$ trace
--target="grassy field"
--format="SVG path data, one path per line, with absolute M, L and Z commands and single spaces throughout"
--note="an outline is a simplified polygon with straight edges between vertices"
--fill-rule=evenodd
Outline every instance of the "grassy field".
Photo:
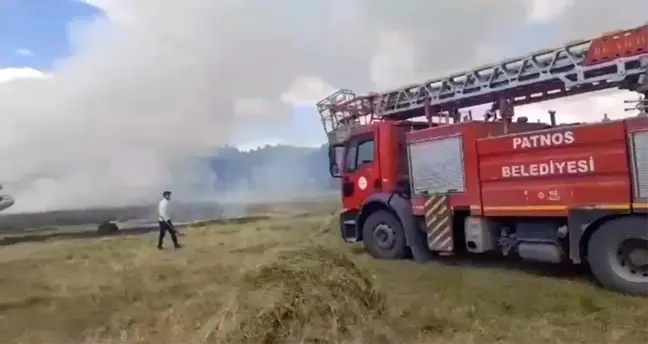
M 18 244 L 0 249 L 0 331 L 4 342 L 19 343 L 84 342 L 89 343 L 438 343 L 514 342 L 519 343 L 636 343 L 648 341 L 648 316 L 646 299 L 629 297 L 602 290 L 583 278 L 543 277 L 529 271 L 503 267 L 452 267 L 435 264 L 422 265 L 409 261 L 380 261 L 370 258 L 361 246 L 343 245 L 337 231 L 335 217 L 329 209 L 307 215 L 282 215 L 250 222 L 226 223 L 184 229 L 185 250 L 155 250 L 155 235 Z

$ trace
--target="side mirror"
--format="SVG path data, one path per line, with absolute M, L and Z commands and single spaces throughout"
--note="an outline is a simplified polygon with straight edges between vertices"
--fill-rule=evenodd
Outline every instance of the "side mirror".
M 340 170 L 336 163 L 331 163 L 329 169 L 330 175 L 334 178 L 340 178 L 341 176 Z
M 340 164 L 342 163 L 342 156 L 344 147 L 339 145 L 329 145 L 328 149 L 329 167 L 329 171 L 330 175 L 334 178 L 340 178 L 341 176 Z

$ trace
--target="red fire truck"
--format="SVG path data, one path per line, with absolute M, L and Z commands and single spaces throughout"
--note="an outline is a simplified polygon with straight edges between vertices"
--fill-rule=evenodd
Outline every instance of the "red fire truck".
M 333 177 L 340 178 L 343 207 L 340 217 L 341 235 L 346 242 L 362 241 L 374 257 L 385 259 L 413 258 L 418 261 L 427 261 L 441 255 L 505 255 L 539 262 L 587 264 L 598 281 L 608 288 L 631 294 L 648 294 L 648 118 L 646 114 L 648 94 L 648 29 L 647 25 L 606 34 L 593 39 L 571 42 L 562 46 L 386 92 L 359 96 L 348 90 L 340 90 L 317 104 L 329 141 L 330 172 Z M 549 111 L 550 124 L 533 123 L 524 117 L 514 118 L 515 106 L 591 92 L 610 88 L 618 88 L 639 92 L 639 115 L 619 120 L 605 120 L 594 123 L 556 124 L 555 112 Z M 484 119 L 475 121 L 467 110 L 486 105 Z M 602 114 L 582 114 L 600 119 Z

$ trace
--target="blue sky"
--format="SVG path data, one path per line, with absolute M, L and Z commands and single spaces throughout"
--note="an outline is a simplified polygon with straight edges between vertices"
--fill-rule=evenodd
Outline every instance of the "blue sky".
M 101 14 L 99 10 L 76 0 L 0 0 L 0 68 L 15 67 L 29 67 L 43 71 L 48 71 L 55 61 L 69 54 L 70 52 L 67 36 L 68 23 L 74 20 L 93 17 Z M 290 137 L 292 141 L 311 145 L 324 138 L 319 122 L 319 116 L 313 107 L 296 107 L 293 114 L 293 125 L 282 130 L 277 135 Z M 517 51 L 529 51 L 549 46 L 554 37 L 554 33 L 550 25 L 539 23 L 532 23 L 523 27 L 511 37 Z M 259 138 L 250 140 L 251 145 L 258 144 L 267 139 L 276 142 L 276 138 Z
M 67 26 L 70 21 L 80 18 L 88 18 L 101 14 L 96 8 L 74 0 L 8 0 L 0 5 L 0 68 L 13 67 L 30 67 L 41 70 L 48 70 L 56 60 L 69 54 L 69 46 L 67 40 Z M 32 52 L 34 56 L 29 56 L 26 51 Z
M 72 21 L 101 15 L 100 10 L 76 0 L 0 0 L 0 68 L 19 67 L 29 67 L 43 71 L 49 71 L 55 61 L 70 54 L 70 48 L 67 36 L 68 23 Z M 291 137 L 294 141 L 307 144 L 313 144 L 313 136 L 324 138 L 319 127 L 319 118 L 314 108 L 295 108 L 293 116 L 294 120 L 292 127 L 284 128 L 279 135 Z M 259 144 L 268 138 L 251 139 L 251 144 Z M 270 137 L 271 142 L 276 140 Z

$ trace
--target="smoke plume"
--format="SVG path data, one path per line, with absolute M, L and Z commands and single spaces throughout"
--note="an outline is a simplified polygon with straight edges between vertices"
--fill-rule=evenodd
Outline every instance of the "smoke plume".
M 138 203 L 155 199 L 162 189 L 182 186 L 204 176 L 204 166 L 195 157 L 210 155 L 222 144 L 241 144 L 233 133 L 257 133 L 273 137 L 292 121 L 294 104 L 308 104 L 337 88 L 352 88 L 359 92 L 382 89 L 438 76 L 537 48 L 645 22 L 648 5 L 644 0 L 613 2 L 602 0 L 522 0 L 388 1 L 350 0 L 272 1 L 250 0 L 85 0 L 103 11 L 104 15 L 91 21 L 74 23 L 69 27 L 73 55 L 57 63 L 44 77 L 7 80 L 0 85 L 0 109 L 3 131 L 0 141 L 0 180 L 17 201 L 15 212 Z M 520 31 L 534 24 L 538 30 Z M 542 41 L 541 46 L 530 44 L 536 40 Z

